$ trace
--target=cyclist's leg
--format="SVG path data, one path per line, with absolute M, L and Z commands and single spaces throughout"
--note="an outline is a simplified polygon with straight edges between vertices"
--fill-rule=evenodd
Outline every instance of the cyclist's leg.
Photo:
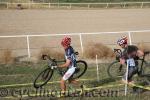
M 127 78 L 128 82 L 132 81 L 133 74 L 134 76 L 138 71 L 138 70 L 137 66 L 129 66 L 128 73 L 128 80 Z M 127 80 L 126 79 L 126 72 L 125 75 L 123 77 L 123 81 Z
M 128 75 L 128 81 L 132 81 L 133 74 L 134 75 L 138 73 L 138 61 L 134 60 L 135 64 L 134 65 L 136 66 L 129 66 Z
M 75 67 L 70 67 L 72 68 L 69 68 L 62 78 L 60 83 L 61 85 L 61 90 L 63 91 L 67 90 L 66 89 L 65 81 L 69 79 L 75 71 Z
M 60 82 L 61 89 L 62 91 L 66 91 L 66 87 L 65 80 L 62 78 Z
M 129 82 L 132 81 L 133 74 L 134 76 L 137 72 L 137 67 L 135 66 L 131 66 L 131 68 L 129 68 L 128 75 L 128 80 Z
M 132 81 L 132 79 L 133 75 L 137 73 L 137 68 L 138 62 L 136 62 L 133 58 L 129 58 L 131 59 L 128 59 L 129 64 L 128 77 L 128 81 Z

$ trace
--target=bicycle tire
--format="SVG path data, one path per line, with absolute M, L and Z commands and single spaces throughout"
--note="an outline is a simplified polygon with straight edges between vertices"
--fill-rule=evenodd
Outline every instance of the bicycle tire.
M 150 78 L 150 65 L 147 65 L 149 64 L 145 61 L 144 60 L 143 65 L 141 71 L 140 75 L 141 74 L 143 76 L 149 76 Z
M 150 77 L 146 76 L 140 76 L 142 77 L 139 77 L 135 78 L 137 77 L 133 78 L 133 80 L 134 82 L 139 85 L 142 86 L 142 87 L 138 87 L 134 86 L 133 88 L 133 92 L 140 93 L 145 92 L 143 91 L 147 91 L 147 89 L 143 88 L 144 87 L 147 86 L 145 87 L 150 86 Z
M 116 79 L 123 76 L 125 72 L 125 68 L 127 67 L 125 67 L 118 62 L 120 61 L 117 60 L 113 62 L 108 66 L 107 71 L 108 76 L 113 79 Z M 122 68 L 120 72 L 118 72 L 118 69 L 122 66 Z M 115 65 L 116 63 L 116 67 Z
M 72 77 L 74 79 L 80 78 L 81 76 L 83 76 L 87 69 L 88 66 L 87 63 L 84 61 L 83 60 L 79 60 L 77 61 L 77 67 L 76 68 L 80 71 L 77 72 L 75 71 L 75 72 Z M 81 71 L 81 67 L 84 69 Z M 81 65 L 83 65 L 81 66 Z M 79 72 L 80 72 L 80 73 Z
M 34 81 L 34 86 L 35 88 L 39 88 L 45 85 L 46 83 L 47 85 L 47 83 L 51 78 L 53 74 L 53 70 L 51 68 L 47 68 L 45 69 L 41 72 L 40 73 L 36 78 Z M 45 78 L 47 78 L 43 80 L 45 81 L 41 82 L 38 82 L 38 80 L 42 75 L 42 79 L 43 77 Z M 46 77 L 44 77 L 44 76 L 45 76 Z

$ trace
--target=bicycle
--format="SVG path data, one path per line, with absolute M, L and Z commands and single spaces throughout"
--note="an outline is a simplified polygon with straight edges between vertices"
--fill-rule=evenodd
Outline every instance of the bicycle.
M 47 84 L 48 81 L 52 78 L 54 71 L 58 71 L 56 72 L 62 76 L 64 75 L 67 70 L 64 71 L 60 69 L 63 69 L 58 67 L 57 68 L 57 63 L 61 62 L 65 62 L 65 60 L 60 61 L 56 61 L 56 59 L 52 59 L 50 56 L 46 55 L 42 55 L 42 59 L 47 61 L 47 68 L 45 69 L 38 75 L 34 81 L 34 86 L 35 88 L 39 88 Z M 68 79 L 76 79 L 81 77 L 86 71 L 88 66 L 86 62 L 82 60 L 77 60 L 77 64 L 76 69 L 73 75 Z M 78 54 L 78 52 L 75 52 L 76 57 Z
M 123 76 L 125 74 L 126 70 L 126 65 L 124 65 L 120 64 L 120 62 L 119 58 L 121 57 L 122 53 L 121 49 L 114 49 L 114 53 L 116 54 L 116 60 L 109 65 L 107 69 L 108 76 L 113 79 L 116 79 Z M 138 58 L 137 57 L 136 62 L 138 61 L 138 73 L 137 71 L 138 75 L 139 76 L 141 77 L 148 76 L 150 75 L 150 67 L 148 67 L 149 65 L 147 61 L 145 60 L 145 56 L 149 54 L 150 54 L 150 52 L 148 51 L 146 52 L 144 52 L 144 54 L 142 58 Z

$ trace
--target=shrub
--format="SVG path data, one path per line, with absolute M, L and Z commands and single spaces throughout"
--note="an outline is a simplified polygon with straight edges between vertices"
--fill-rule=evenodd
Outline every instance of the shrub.
M 39 53 L 38 55 L 38 59 L 41 59 L 42 54 L 43 55 L 47 55 L 53 58 L 62 60 L 63 58 L 64 60 L 64 55 L 61 51 L 59 52 L 53 49 L 47 48 L 42 48 Z
M 1 54 L 1 63 L 3 64 L 7 64 L 14 63 L 15 59 L 12 54 L 12 51 L 9 49 L 4 50 Z
M 96 55 L 99 56 L 97 57 L 101 59 L 102 58 L 110 58 L 114 57 L 114 54 L 112 49 L 108 47 L 101 43 L 95 43 L 94 45 L 94 43 L 90 46 L 86 46 L 85 49 L 86 51 L 84 53 L 84 57 L 93 59 L 94 57 L 94 60 Z

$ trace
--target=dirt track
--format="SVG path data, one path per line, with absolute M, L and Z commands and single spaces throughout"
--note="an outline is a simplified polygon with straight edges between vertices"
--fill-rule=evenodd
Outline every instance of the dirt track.
M 14 35 L 35 34 L 42 34 L 49 33 L 53 34 L 58 33 L 72 33 L 77 32 L 75 33 L 84 32 L 93 32 L 114 31 L 119 31 L 140 30 L 150 30 L 150 9 L 107 9 L 105 10 L 0 10 L 0 35 Z M 60 41 L 62 37 L 34 37 L 30 38 L 30 49 L 32 49 L 31 54 L 32 55 L 35 53 L 40 52 L 36 49 L 38 48 L 48 47 L 55 48 L 59 51 L 60 46 Z M 16 54 L 18 55 L 27 54 L 27 49 L 26 38 L 17 38 L 19 39 L 13 38 L 0 38 L 0 49 L 14 49 Z M 116 44 L 116 39 L 124 34 L 103 34 L 101 35 L 90 35 L 86 36 L 86 35 L 82 36 L 83 42 L 83 46 L 90 42 L 100 42 L 106 44 Z M 142 42 L 150 42 L 149 37 L 150 39 L 150 32 L 146 32 L 148 33 L 140 33 L 132 34 L 132 42 L 137 42 L 135 43 Z M 79 36 L 74 36 L 72 40 L 74 45 L 77 49 L 81 50 L 80 45 L 80 41 Z
M 0 35 L 4 35 L 25 34 L 32 34 L 50 33 L 54 33 L 83 32 L 91 32 L 112 31 L 120 31 L 135 30 L 139 30 L 150 29 L 150 9 L 108 9 L 104 10 L 0 10 Z

